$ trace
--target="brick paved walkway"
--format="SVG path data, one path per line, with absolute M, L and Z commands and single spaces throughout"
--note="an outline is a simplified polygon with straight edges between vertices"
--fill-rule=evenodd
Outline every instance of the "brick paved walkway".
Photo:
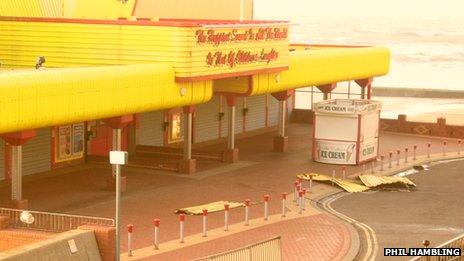
M 311 144 L 311 126 L 304 124 L 290 124 L 287 130 L 289 137 L 289 151 L 284 154 L 272 152 L 272 141 L 275 133 L 268 133 L 253 137 L 237 140 L 241 161 L 250 162 L 237 168 L 222 167 L 205 175 L 200 174 L 191 176 L 180 175 L 169 172 L 135 169 L 125 169 L 124 173 L 128 176 L 127 190 L 123 195 L 122 206 L 123 224 L 133 223 L 135 227 L 134 248 L 142 248 L 151 245 L 153 238 L 153 218 L 161 218 L 162 243 L 178 238 L 178 219 L 173 213 L 175 209 L 197 205 L 221 200 L 242 201 L 247 198 L 258 203 L 264 194 L 271 194 L 270 214 L 280 213 L 280 192 L 291 192 L 295 175 L 309 170 L 325 174 L 331 173 L 332 169 L 340 169 L 336 166 L 312 162 L 310 158 Z M 35 210 L 61 212 L 73 214 L 106 217 L 114 217 L 114 192 L 105 191 L 106 183 L 106 175 L 110 172 L 109 168 L 104 168 L 87 165 L 87 169 L 81 168 L 73 172 L 62 175 L 24 182 L 23 189 L 24 198 L 29 199 L 31 208 Z M 426 142 L 432 141 L 432 151 L 440 152 L 440 139 L 392 133 L 381 133 L 380 152 L 385 153 L 393 149 L 410 147 L 415 144 L 419 145 L 419 153 L 424 154 Z M 193 235 L 201 232 L 201 217 L 187 217 L 186 235 Z M 222 213 L 214 213 L 209 216 L 209 228 L 222 227 Z M 243 209 L 231 210 L 230 217 L 231 223 L 241 222 L 243 218 Z M 8 200 L 10 192 L 9 187 L 2 187 L 0 191 L 0 200 Z M 252 208 L 251 213 L 253 218 L 262 216 L 262 204 Z M 362 167 L 348 167 L 348 175 L 360 171 Z M 212 150 L 222 150 L 225 144 L 205 148 Z M 122 250 L 126 249 L 126 238 L 122 237 Z M 450 139 L 449 144 L 450 152 L 455 144 Z
M 195 259 L 210 255 L 215 254 L 242 247 L 277 236 L 282 235 L 283 259 L 288 261 L 307 260 L 315 260 L 326 261 L 338 260 L 346 254 L 350 246 L 350 238 L 348 229 L 337 220 L 324 214 L 318 214 L 318 215 L 290 220 L 264 226 L 211 241 L 206 243 L 202 243 L 148 258 L 143 260 L 174 260 L 178 261 Z

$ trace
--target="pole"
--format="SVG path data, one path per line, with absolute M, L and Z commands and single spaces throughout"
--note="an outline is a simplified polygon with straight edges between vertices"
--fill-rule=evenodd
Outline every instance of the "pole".
M 371 173 L 372 175 L 375 171 L 374 167 L 375 169 L 375 164 L 376 160 L 375 158 L 372 162 L 371 160 Z
M 184 228 L 185 214 L 180 214 L 179 217 L 180 225 L 179 229 L 180 227 L 179 233 L 180 231 L 180 243 L 184 243 Z
M 228 135 L 228 148 L 229 150 L 233 150 L 235 147 L 235 124 L 235 106 L 230 106 L 229 108 L 229 112 Z
M 408 163 L 408 150 L 410 149 L 406 148 L 405 149 L 405 161 L 403 162 Z
M 380 156 L 381 162 L 380 171 L 384 171 L 384 156 L 382 155 Z
M 294 190 L 293 201 L 296 202 L 297 200 L 298 188 L 297 190 L 299 182 L 297 181 L 295 181 L 294 184 Z
M 133 229 L 133 225 L 129 224 L 127 227 L 128 233 L 128 256 L 131 257 L 133 256 L 132 249 L 132 237 Z
M 229 204 L 224 204 L 224 231 L 229 231 Z
M 121 165 L 117 164 L 115 164 L 116 184 L 116 236 L 116 261 L 120 261 L 120 230 L 121 226 L 120 222 L 121 212 L 120 214 L 121 206 L 121 179 L 120 181 L 121 173 Z
M 285 193 L 282 193 L 282 217 L 286 217 L 286 199 L 287 193 L 283 192 Z
M 249 224 L 249 212 L 250 202 L 252 202 L 248 199 L 246 199 L 245 202 L 245 226 L 248 226 Z
M 442 148 L 443 156 L 446 156 L 446 152 L 447 140 L 443 140 L 443 144 Z
M 346 166 L 342 166 L 342 179 L 345 179 L 346 177 Z
M 268 195 L 264 195 L 264 220 L 267 221 L 268 219 L 268 210 L 269 206 L 268 206 L 270 198 L 270 196 Z
M 431 158 L 430 157 L 431 143 L 428 143 L 427 146 L 427 158 Z
M 207 237 L 207 217 L 208 211 L 207 209 L 203 209 L 203 237 Z
M 159 232 L 160 223 L 160 219 L 154 219 L 155 231 L 154 246 L 155 250 L 159 250 L 160 239 Z
M 461 145 L 462 141 L 460 140 L 458 140 L 458 150 L 457 154 L 460 155 L 461 153 Z
M 400 155 L 401 151 L 399 150 L 397 150 L 397 153 L 396 162 L 397 160 L 396 165 L 399 166 L 400 164 Z
M 301 189 L 299 192 L 299 203 L 300 201 L 299 207 L 300 205 L 299 210 L 299 214 L 302 214 L 303 210 L 303 202 L 302 204 L 303 198 L 303 192 Z
M 417 149 L 417 145 L 414 145 L 413 150 L 413 158 L 414 162 L 416 159 L 416 155 L 417 151 L 416 153 Z
M 278 132 L 278 136 L 281 137 L 285 137 L 285 126 L 286 102 L 284 99 L 283 101 L 279 101 L 279 113 Z
M 192 157 L 192 113 L 187 113 L 186 118 L 186 120 L 184 124 L 185 128 L 185 132 L 184 151 L 183 156 L 184 160 L 190 160 Z
M 302 210 L 305 211 L 305 201 L 306 189 L 302 189 L 303 195 L 301 204 L 302 206 Z
M 392 158 L 393 152 L 389 152 L 389 157 L 388 168 L 392 168 Z
M 334 186 L 335 176 L 335 170 L 333 170 L 332 173 L 332 186 Z
M 11 148 L 12 152 L 11 159 L 12 164 L 11 168 L 12 172 L 11 174 L 12 178 L 11 183 L 11 199 L 14 200 L 18 201 L 22 200 L 22 146 L 20 145 L 18 146 L 12 146 Z

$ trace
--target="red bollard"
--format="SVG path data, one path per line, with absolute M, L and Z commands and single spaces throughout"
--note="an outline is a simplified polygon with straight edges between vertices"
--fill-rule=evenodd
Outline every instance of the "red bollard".
M 133 256 L 132 249 L 132 240 L 133 226 L 134 225 L 131 224 L 127 225 L 128 235 L 128 256 L 131 257 Z
M 297 193 L 301 190 L 301 186 L 299 185 L 296 187 Z M 299 199 L 297 199 L 296 204 L 296 206 L 299 206 L 300 202 L 299 203 Z
M 159 230 L 160 224 L 160 219 L 154 219 L 155 232 L 154 243 L 155 250 L 157 250 L 159 249 L 160 239 L 159 232 L 160 234 Z
M 416 158 L 417 145 L 414 145 L 413 150 L 413 159 L 415 162 Z
M 224 222 L 225 226 L 224 230 L 227 231 L 229 231 L 229 204 L 224 204 Z
M 431 144 L 432 143 L 428 143 L 427 146 L 427 158 L 430 158 Z
M 443 140 L 443 144 L 442 149 L 443 156 L 447 156 L 446 155 L 447 148 L 446 150 L 447 143 L 447 140 Z
M 252 202 L 248 199 L 246 199 L 244 203 L 245 203 L 245 225 L 248 226 L 249 224 L 249 212 L 250 202 Z
M 180 227 L 180 243 L 184 243 L 184 226 L 185 218 L 185 214 L 181 214 L 179 215 Z
M 300 199 L 302 199 L 301 204 L 301 210 L 302 208 L 304 212 L 306 209 L 306 196 L 305 198 L 306 194 L 306 189 L 301 190 L 303 191 L 303 197 Z
M 381 160 L 380 171 L 384 171 L 384 157 L 382 154 L 380 157 Z
M 392 158 L 393 152 L 389 152 L 389 161 L 388 168 L 392 168 Z
M 401 151 L 399 150 L 397 150 L 397 164 L 395 165 L 399 166 L 400 162 L 400 155 Z
M 286 217 L 286 201 L 287 193 L 283 192 L 285 193 L 282 193 L 282 217 Z
M 304 197 L 303 192 L 301 189 L 299 192 L 299 203 L 300 201 L 299 206 L 300 206 L 299 209 L 299 214 L 302 214 L 303 210 L 303 202 L 302 204 L 303 200 L 303 195 Z
M 298 185 L 298 181 L 295 181 L 294 184 L 294 194 L 293 201 L 295 202 L 297 201 Z
M 207 237 L 207 220 L 208 210 L 206 209 L 204 209 L 202 210 L 203 214 L 203 237 Z
M 410 149 L 406 148 L 405 149 L 405 163 L 408 163 L 408 150 Z
M 264 220 L 267 221 L 268 219 L 268 206 L 270 198 L 270 195 L 264 195 Z

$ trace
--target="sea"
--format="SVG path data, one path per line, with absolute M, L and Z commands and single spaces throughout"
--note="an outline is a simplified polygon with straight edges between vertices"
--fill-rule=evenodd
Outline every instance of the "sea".
M 262 8 L 255 8 L 255 19 L 282 19 L 291 21 L 290 38 L 292 43 L 330 44 L 353 45 L 365 45 L 384 46 L 390 49 L 392 55 L 390 73 L 386 76 L 375 79 L 374 86 L 396 88 L 417 88 L 451 90 L 464 90 L 464 14 L 462 19 L 429 19 L 425 17 L 421 18 L 397 18 L 393 17 L 380 19 L 355 17 L 320 17 L 309 17 L 301 16 L 293 17 L 290 13 L 280 17 L 271 10 L 266 10 Z

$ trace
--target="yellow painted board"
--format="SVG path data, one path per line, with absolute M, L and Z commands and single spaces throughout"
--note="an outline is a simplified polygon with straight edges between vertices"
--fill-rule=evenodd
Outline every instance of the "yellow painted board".
M 189 215 L 202 215 L 204 209 L 205 209 L 210 213 L 224 211 L 224 205 L 227 204 L 229 205 L 229 209 L 231 209 L 246 206 L 242 203 L 237 202 L 221 201 L 217 201 L 210 203 L 206 204 L 192 207 L 182 208 L 175 211 L 175 214 L 179 214 L 183 213 Z
M 344 180 L 336 178 L 332 179 L 331 177 L 325 175 L 313 173 L 309 173 L 305 174 L 300 174 L 296 176 L 299 178 L 305 180 L 311 180 L 310 175 L 312 175 L 312 180 L 327 183 L 332 183 L 332 182 L 341 188 L 350 193 L 364 192 L 365 191 L 369 190 L 369 187 L 367 187 L 349 180 Z
M 140 25 L 116 24 L 105 24 L 94 22 L 85 23 L 72 20 L 60 20 L 55 22 L 37 21 L 9 21 L 0 19 L 0 56 L 4 65 L 26 67 L 32 65 L 39 55 L 46 57 L 48 67 L 56 68 L 65 67 L 78 67 L 102 65 L 115 65 L 149 63 L 165 63 L 173 66 L 177 77 L 183 78 L 236 73 L 281 67 L 289 67 L 288 37 L 262 40 L 251 40 L 235 41 L 216 44 L 209 42 L 198 42 L 197 32 L 201 31 L 206 35 L 211 29 L 205 29 L 200 26 L 189 27 L 177 26 Z M 262 28 L 247 27 L 243 28 L 222 28 L 214 29 L 215 37 L 219 37 L 223 34 L 244 34 L 250 30 L 257 35 L 260 30 L 269 29 L 287 31 L 289 26 L 278 23 L 264 24 Z M 230 63 L 239 60 L 240 53 L 249 53 L 258 60 L 252 62 Z M 271 61 L 261 58 L 264 54 L 276 54 Z M 230 54 L 234 54 L 235 59 L 228 59 Z
M 64 5 L 66 0 L 0 0 L 0 16 L 32 17 L 47 17 L 54 18 L 63 17 L 64 13 Z
M 409 179 L 405 177 L 389 176 L 382 176 L 366 175 L 362 175 L 358 178 L 368 187 L 375 187 L 384 185 L 401 184 L 407 185 L 410 186 L 416 186 L 416 184 Z
M 364 47 L 360 48 L 333 48 L 316 50 L 298 51 L 290 52 L 290 69 L 277 73 L 256 74 L 252 76 L 253 84 L 252 82 L 253 89 L 250 95 L 259 95 L 267 93 L 271 93 L 298 88 L 327 84 L 350 80 L 354 80 L 385 75 L 389 72 L 390 57 L 390 53 L 387 48 L 379 47 Z M 249 85 L 247 79 L 225 79 L 214 83 L 214 92 L 230 92 L 244 94 L 248 92 Z
M 176 83 L 173 67 L 164 65 L 130 65 L 126 66 L 111 66 L 58 69 L 46 69 L 42 71 L 0 71 L 0 133 L 54 126 L 85 121 L 144 112 L 204 103 L 210 100 L 212 96 L 212 81 L 181 83 Z

